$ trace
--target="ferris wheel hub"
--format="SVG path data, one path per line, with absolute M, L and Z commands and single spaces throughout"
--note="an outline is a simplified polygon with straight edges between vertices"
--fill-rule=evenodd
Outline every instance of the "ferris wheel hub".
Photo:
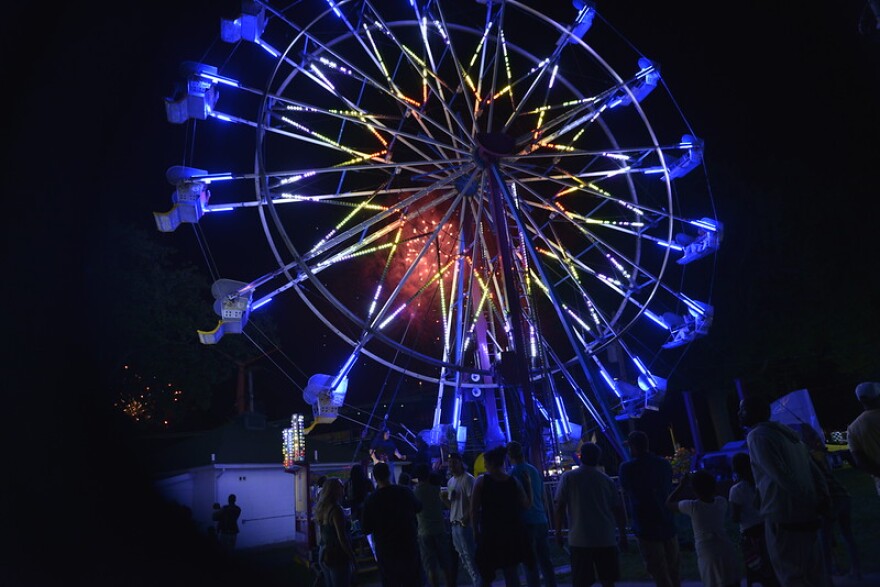
M 516 143 L 514 138 L 507 134 L 502 132 L 485 132 L 477 134 L 475 138 L 477 143 L 475 148 L 474 157 L 477 164 L 482 167 L 487 167 L 515 153 L 516 149 Z

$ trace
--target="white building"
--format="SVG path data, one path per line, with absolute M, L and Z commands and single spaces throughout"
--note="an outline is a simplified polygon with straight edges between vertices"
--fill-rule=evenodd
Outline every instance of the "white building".
M 212 524 L 213 503 L 226 504 L 229 494 L 235 494 L 242 511 L 239 521 L 240 533 L 237 540 L 237 548 L 249 548 L 293 541 L 307 543 L 311 503 L 308 499 L 310 481 L 319 475 L 347 470 L 352 456 L 350 447 L 338 446 L 307 438 L 307 454 L 311 462 L 295 473 L 287 472 L 283 465 L 282 430 L 290 426 L 289 421 L 267 422 L 260 414 L 248 413 L 217 429 L 177 440 L 165 440 L 165 445 L 153 451 L 152 464 L 157 492 L 169 501 L 189 508 L 196 526 L 207 533 Z

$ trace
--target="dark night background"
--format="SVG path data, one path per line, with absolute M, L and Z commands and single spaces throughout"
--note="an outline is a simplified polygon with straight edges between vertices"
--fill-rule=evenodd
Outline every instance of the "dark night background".
M 241 579 L 247 570 L 219 567 L 203 552 L 193 552 L 181 533 L 167 531 L 162 510 L 148 489 L 148 476 L 131 457 L 131 429 L 113 408 L 93 341 L 109 320 L 90 302 L 113 281 L 88 272 L 108 226 L 134 224 L 153 231 L 152 211 L 168 202 L 164 171 L 180 152 L 178 131 L 166 122 L 161 100 L 170 93 L 179 62 L 197 56 L 213 38 L 218 17 L 235 14 L 238 3 L 189 0 L 180 3 L 104 2 L 36 8 L 6 7 L 2 26 L 4 92 L 5 306 L 4 441 L 3 524 L 13 544 L 3 549 L 0 584 L 45 585 L 64 577 L 81 584 L 182 585 Z M 880 43 L 858 32 L 865 1 L 795 5 L 779 2 L 645 2 L 603 0 L 596 6 L 637 48 L 661 63 L 665 80 L 692 126 L 705 141 L 709 178 L 727 234 L 717 261 L 715 296 L 716 319 L 709 337 L 695 344 L 677 376 L 683 388 L 735 398 L 737 378 L 745 390 L 776 395 L 802 388 L 810 389 L 820 420 L 827 429 L 841 429 L 860 412 L 852 390 L 858 381 L 880 378 L 880 283 L 876 231 L 880 194 Z M 298 391 L 265 407 L 281 419 L 302 403 Z

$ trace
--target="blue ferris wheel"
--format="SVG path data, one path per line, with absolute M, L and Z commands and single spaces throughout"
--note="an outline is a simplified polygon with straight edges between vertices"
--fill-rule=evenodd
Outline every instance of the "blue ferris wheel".
M 187 129 L 184 162 L 165 173 L 173 188 L 171 209 L 153 214 L 159 231 L 169 232 L 188 222 L 202 238 L 212 224 L 247 262 L 232 275 L 212 270 L 217 325 L 197 333 L 205 345 L 247 331 L 250 316 L 270 301 L 294 304 L 313 314 L 341 341 L 338 371 L 313 376 L 304 392 L 318 420 L 331 417 L 344 400 L 348 378 L 360 359 L 368 359 L 421 382 L 436 404 L 426 441 L 478 439 L 486 447 L 516 438 L 546 448 L 546 459 L 593 429 L 623 453 L 622 424 L 662 405 L 670 377 L 687 346 L 708 333 L 714 313 L 710 299 L 715 255 L 723 237 L 703 164 L 703 144 L 682 115 L 655 62 L 640 53 L 586 0 L 547 9 L 540 2 L 512 0 L 301 0 L 288 4 L 243 1 L 240 15 L 220 21 L 219 39 L 200 60 L 183 62 L 179 85 L 165 103 L 168 121 Z M 480 413 L 481 431 L 469 430 L 464 413 Z

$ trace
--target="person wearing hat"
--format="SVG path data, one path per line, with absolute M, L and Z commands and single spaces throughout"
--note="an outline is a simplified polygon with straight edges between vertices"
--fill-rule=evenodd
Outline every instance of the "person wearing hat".
M 860 468 L 873 476 L 878 494 L 880 496 L 880 382 L 862 382 L 856 388 L 855 393 L 864 410 L 849 426 L 847 430 L 848 446 L 854 462 Z
M 644 431 L 633 431 L 628 435 L 626 443 L 632 458 L 619 466 L 619 481 L 629 504 L 632 525 L 646 569 L 658 587 L 681 587 L 680 571 L 681 557 L 674 515 L 666 506 L 666 499 L 672 491 L 672 468 L 667 460 L 650 452 L 648 438 Z

